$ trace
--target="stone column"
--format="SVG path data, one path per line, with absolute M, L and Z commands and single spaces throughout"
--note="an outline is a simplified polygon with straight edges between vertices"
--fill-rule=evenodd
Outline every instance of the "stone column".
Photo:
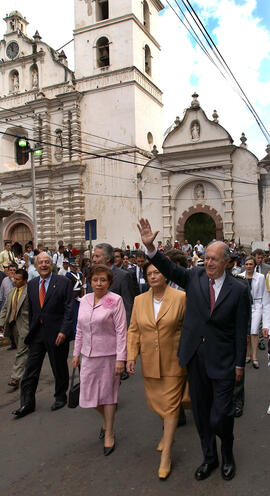
M 72 242 L 72 199 L 73 195 L 71 187 L 64 188 L 62 201 L 63 211 L 63 236 L 65 243 Z
M 41 161 L 43 165 L 47 165 L 51 164 L 52 160 L 51 147 L 49 144 L 51 142 L 52 139 L 51 134 L 50 117 L 50 113 L 46 111 L 43 112 L 38 115 L 41 119 L 42 124 L 41 131 L 41 140 L 42 142 L 49 143 L 47 144 L 42 144 L 43 150 Z
M 76 186 L 73 191 L 72 214 L 73 225 L 72 232 L 72 238 L 75 246 L 80 247 L 84 242 L 85 235 L 84 231 L 85 213 L 85 205 L 83 192 L 81 186 Z
M 41 215 L 42 215 L 41 221 L 43 225 L 42 227 L 43 235 L 43 240 L 44 244 L 50 246 L 48 247 L 53 247 L 55 243 L 55 214 L 54 197 L 53 192 L 50 191 L 50 185 L 44 192 L 44 197 Z
M 230 180 L 224 181 L 224 217 L 223 221 L 224 229 L 224 238 L 229 240 L 234 239 L 235 235 L 234 230 L 234 223 L 233 216 L 234 218 L 233 197 L 233 190 L 232 175 L 231 170 L 232 170 L 231 166 L 227 167 L 223 167 L 225 178 Z
M 170 172 L 161 172 L 161 176 L 162 182 L 161 181 L 162 189 L 162 207 L 163 229 L 163 244 L 167 238 L 168 239 L 171 240 L 172 234 L 172 223 L 171 206 L 171 202 L 170 185 L 169 180 Z
M 43 217 L 44 197 L 44 192 L 40 189 L 39 188 L 36 195 L 36 199 L 37 219 L 37 237 L 38 237 L 37 241 L 38 243 L 42 242 L 43 243 L 44 242 L 43 223 Z

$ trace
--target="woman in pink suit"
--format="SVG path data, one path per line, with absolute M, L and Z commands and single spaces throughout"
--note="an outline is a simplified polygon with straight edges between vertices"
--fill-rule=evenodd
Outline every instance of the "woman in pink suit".
M 78 318 L 77 329 L 72 363 L 74 368 L 79 365 L 81 355 L 80 386 L 80 398 L 79 403 L 82 408 L 96 408 L 103 418 L 103 422 L 99 437 L 104 440 L 104 455 L 107 456 L 113 452 L 115 448 L 114 432 L 113 430 L 115 413 L 120 383 L 120 376 L 123 371 L 126 358 L 126 343 L 127 337 L 126 314 L 122 299 L 119 295 L 108 291 L 113 279 L 113 272 L 106 265 L 96 264 L 91 269 L 88 276 L 93 292 L 85 295 L 81 300 Z

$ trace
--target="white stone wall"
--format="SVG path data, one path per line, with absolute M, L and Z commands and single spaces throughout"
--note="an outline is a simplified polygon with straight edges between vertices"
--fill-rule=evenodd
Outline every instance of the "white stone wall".
M 261 240 L 260 209 L 259 204 L 258 187 L 257 183 L 258 179 L 257 159 L 253 154 L 246 150 L 241 148 L 237 148 L 232 157 L 233 163 L 233 176 L 236 180 L 233 184 L 234 212 L 234 221 L 235 237 L 238 242 L 238 238 L 240 238 L 242 244 L 248 245 L 253 241 L 257 241 Z M 254 184 L 243 184 L 237 181 L 241 180 L 253 183 Z

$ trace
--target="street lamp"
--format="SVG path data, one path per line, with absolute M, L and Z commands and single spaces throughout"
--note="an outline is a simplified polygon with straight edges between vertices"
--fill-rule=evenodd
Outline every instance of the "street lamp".
M 30 153 L 31 157 L 31 166 L 32 188 L 32 196 L 33 218 L 34 240 L 34 247 L 38 246 L 37 245 L 37 223 L 36 202 L 36 186 L 35 173 L 34 160 L 34 156 L 41 156 L 43 152 L 42 146 L 38 143 L 35 143 L 34 147 L 32 149 L 27 139 L 25 138 L 20 138 L 18 142 L 18 144 L 21 148 L 25 148 L 25 153 Z

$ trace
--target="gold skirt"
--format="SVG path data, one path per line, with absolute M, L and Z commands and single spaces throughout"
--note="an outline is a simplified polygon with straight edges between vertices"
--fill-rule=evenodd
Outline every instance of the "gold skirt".
M 163 418 L 169 416 L 179 416 L 180 406 L 187 377 L 185 376 L 175 376 L 171 377 L 161 377 L 160 379 L 144 377 L 144 384 L 147 403 L 148 407 Z

